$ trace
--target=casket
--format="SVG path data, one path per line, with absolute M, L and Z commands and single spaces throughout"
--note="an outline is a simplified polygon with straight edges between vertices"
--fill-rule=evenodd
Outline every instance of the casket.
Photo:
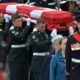
M 70 12 L 64 11 L 53 9 L 41 7 L 28 5 L 27 4 L 13 3 L 0 3 L 0 11 L 1 11 L 5 14 L 13 15 L 14 14 L 17 12 L 18 13 L 23 17 L 27 19 L 28 18 L 30 18 L 31 22 L 35 23 L 36 20 L 41 17 L 45 18 L 46 23 L 47 25 L 47 29 L 50 30 L 54 29 L 54 28 L 58 30 L 65 30 L 69 29 L 70 26 L 72 26 L 72 14 Z M 65 26 L 60 26 L 60 25 L 64 25 Z

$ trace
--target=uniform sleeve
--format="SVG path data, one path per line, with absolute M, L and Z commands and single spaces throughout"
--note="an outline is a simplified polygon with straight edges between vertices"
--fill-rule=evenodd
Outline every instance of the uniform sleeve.
M 5 25 L 4 35 L 9 35 L 9 34 L 10 22 L 6 22 Z
M 70 73 L 70 69 L 71 59 L 71 46 L 70 41 L 71 43 L 71 38 L 68 38 L 68 40 L 66 46 L 65 56 L 66 60 L 66 71 Z
M 23 39 L 29 35 L 29 30 L 30 32 L 31 27 L 25 27 L 22 32 L 20 32 L 16 30 L 11 30 L 10 32 L 10 36 L 14 38 Z
M 55 76 L 56 72 L 56 60 L 55 56 L 53 56 L 50 63 L 50 71 L 49 80 L 56 80 L 56 74 Z

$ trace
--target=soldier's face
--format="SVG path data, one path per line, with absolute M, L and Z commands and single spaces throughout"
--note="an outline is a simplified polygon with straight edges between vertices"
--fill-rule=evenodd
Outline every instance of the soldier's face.
M 75 19 L 73 22 L 73 26 L 75 29 L 77 25 L 77 21 Z
M 22 20 L 23 19 L 19 18 L 13 21 L 13 25 L 16 27 L 22 27 Z
M 4 17 L 2 13 L 0 13 L 0 23 L 3 23 L 4 19 Z
M 77 22 L 77 26 L 79 31 L 80 31 L 80 22 Z
M 38 25 L 38 29 L 42 32 L 44 32 L 46 28 L 46 23 L 41 23 L 39 24 Z

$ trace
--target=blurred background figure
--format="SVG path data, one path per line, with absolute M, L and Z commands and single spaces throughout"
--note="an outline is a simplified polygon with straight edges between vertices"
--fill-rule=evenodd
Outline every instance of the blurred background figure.
M 77 7 L 73 9 L 72 14 L 73 14 L 73 18 L 78 17 L 76 16 L 80 15 L 80 0 L 76 0 L 78 6 Z
M 26 3 L 26 4 L 38 6 L 42 7 L 51 8 L 55 8 L 55 2 L 52 0 L 27 0 Z

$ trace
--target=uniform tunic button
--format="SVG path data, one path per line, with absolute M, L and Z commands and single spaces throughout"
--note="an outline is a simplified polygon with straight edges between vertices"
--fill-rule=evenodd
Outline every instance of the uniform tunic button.
M 74 68 L 76 67 L 72 67 L 72 70 L 76 69 Z

